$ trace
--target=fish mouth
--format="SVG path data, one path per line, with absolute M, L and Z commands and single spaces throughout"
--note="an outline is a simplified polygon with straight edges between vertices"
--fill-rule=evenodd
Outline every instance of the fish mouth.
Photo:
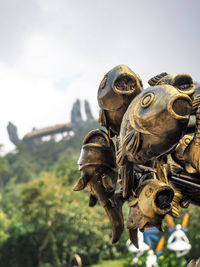
M 190 113 L 191 115 L 192 107 L 192 102 L 189 96 L 182 94 L 183 95 L 178 95 L 173 98 L 168 105 L 168 110 L 171 116 L 175 118 L 176 119 L 189 119 Z
M 114 82 L 114 86 L 113 87 L 115 92 L 119 94 L 124 94 L 129 95 L 134 93 L 137 83 L 136 79 L 132 76 L 125 74 L 121 74 L 123 75 L 118 76 Z
M 178 88 L 179 92 L 183 93 L 190 96 L 191 95 L 193 94 L 195 90 L 195 85 L 194 87 L 193 81 L 191 77 L 192 76 L 186 75 L 178 75 L 175 79 L 173 86 L 177 88 Z
M 171 203 L 173 199 L 174 195 L 174 192 L 170 187 L 166 186 L 157 192 L 156 195 L 154 203 L 154 208 L 156 209 L 156 213 L 163 215 L 169 212 L 170 212 L 171 208 Z

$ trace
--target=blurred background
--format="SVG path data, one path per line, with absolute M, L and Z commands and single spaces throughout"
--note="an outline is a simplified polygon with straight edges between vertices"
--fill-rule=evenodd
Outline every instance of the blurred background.
M 80 255 L 85 267 L 105 260 L 128 259 L 128 251 L 125 244 L 128 237 L 126 232 L 117 246 L 111 245 L 111 230 L 107 218 L 100 207 L 88 209 L 88 193 L 73 193 L 71 189 L 80 175 L 76 162 L 79 156 L 82 140 L 89 130 L 99 127 L 97 120 L 98 116 L 97 91 L 103 76 L 112 68 L 120 64 L 126 64 L 141 77 L 146 89 L 148 79 L 162 72 L 190 74 L 195 82 L 199 82 L 200 42 L 199 28 L 200 22 L 199 14 L 200 4 L 198 0 L 189 1 L 129 0 L 122 1 L 64 0 L 9 0 L 0 2 L 0 86 L 1 94 L 0 117 L 0 156 L 0 266 L 6 267 L 31 266 L 69 266 L 71 257 L 76 253 Z M 198 257 L 200 239 L 199 208 L 190 208 L 189 237 L 193 248 L 187 256 L 187 260 Z M 119 262 L 114 266 L 123 266 Z

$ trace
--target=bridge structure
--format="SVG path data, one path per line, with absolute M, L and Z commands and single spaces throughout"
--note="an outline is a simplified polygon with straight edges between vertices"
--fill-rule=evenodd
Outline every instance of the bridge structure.
M 46 136 L 53 135 L 61 133 L 68 132 L 72 131 L 72 127 L 71 123 L 63 123 L 65 124 L 60 124 L 48 127 L 47 127 L 40 129 L 35 129 L 28 133 L 23 137 L 23 140 L 27 140 L 37 138 L 41 138 Z
M 34 144 L 40 144 L 42 141 L 43 137 L 45 137 L 50 136 L 50 137 L 54 136 L 58 134 L 62 134 L 66 133 L 69 134 L 70 132 L 73 133 L 79 130 L 85 123 L 89 123 L 94 121 L 95 120 L 92 114 L 91 109 L 89 103 L 85 99 L 84 104 L 86 119 L 85 121 L 83 120 L 81 112 L 81 104 L 79 99 L 77 99 L 73 105 L 71 112 L 71 121 L 67 123 L 58 124 L 38 129 L 33 128 L 33 130 L 24 135 L 24 137 L 20 140 L 17 133 L 17 127 L 13 124 L 10 121 L 7 127 L 9 138 L 12 143 L 16 146 L 17 146 L 20 141 L 33 141 Z

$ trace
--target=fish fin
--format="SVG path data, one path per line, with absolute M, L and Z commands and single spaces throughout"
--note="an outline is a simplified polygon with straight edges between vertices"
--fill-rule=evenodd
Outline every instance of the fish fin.
M 137 152 L 141 142 L 141 138 L 140 133 L 136 131 L 134 129 L 132 130 L 126 135 L 124 140 L 123 147 L 126 152 L 127 155 L 131 155 L 131 157 L 133 157 L 134 159 L 134 157 Z
M 130 131 L 129 131 L 127 135 L 125 137 L 123 141 L 123 145 L 122 146 L 120 142 L 119 148 L 116 154 L 116 161 L 117 165 L 122 166 L 124 163 L 125 158 L 126 160 L 126 154 L 132 155 L 133 158 L 135 155 L 140 145 L 141 140 L 139 131 L 137 133 L 134 129 Z
M 133 229 L 128 229 L 130 239 L 133 244 L 136 248 L 139 248 L 138 241 L 138 229 L 137 228 L 135 229 L 131 228 Z
M 123 192 L 122 193 L 123 198 L 127 198 L 131 196 L 134 183 L 135 177 L 133 169 L 133 164 L 131 162 L 127 161 L 126 162 L 120 169 L 122 181 Z
M 196 112 L 200 103 L 200 94 L 199 94 L 196 96 L 195 97 L 192 102 L 192 113 L 190 114 L 196 114 Z
M 85 176 L 81 176 L 76 185 L 74 186 L 73 191 L 79 191 L 83 190 L 86 186 L 88 181 L 87 180 Z
M 116 162 L 118 166 L 122 166 L 124 164 L 125 154 L 121 146 L 120 146 L 116 154 Z
M 135 134 L 135 130 L 131 130 L 133 131 L 129 131 L 127 135 L 125 136 L 124 141 L 125 146 L 126 145 L 133 139 L 134 139 Z
M 113 244 L 117 242 L 120 238 L 122 233 L 123 233 L 124 227 L 124 220 L 123 216 L 122 207 L 124 203 L 124 201 L 122 200 L 120 195 L 115 194 L 114 206 L 109 203 L 109 205 L 104 206 L 105 211 L 108 216 L 110 223 L 112 227 L 112 242 Z
M 108 125 L 106 115 L 104 110 L 102 109 L 100 109 L 99 113 L 99 117 L 98 122 L 99 122 L 101 126 L 104 126 L 108 131 Z
M 140 144 L 140 134 L 134 130 L 132 130 L 125 136 L 123 144 L 123 148 L 120 143 L 120 146 L 116 156 L 118 166 L 120 166 L 120 173 L 122 181 L 123 193 L 123 197 L 126 198 L 131 195 L 134 182 L 133 163 L 128 161 L 127 156 L 128 154 L 132 157 L 134 157 L 137 151 Z
M 92 207 L 96 205 L 98 198 L 97 200 L 96 196 L 95 196 L 91 194 L 90 193 L 89 200 L 89 206 Z
M 155 86 L 158 82 L 160 80 L 164 77 L 168 75 L 168 73 L 167 72 L 163 72 L 163 73 L 157 75 L 148 80 L 148 84 L 151 86 Z

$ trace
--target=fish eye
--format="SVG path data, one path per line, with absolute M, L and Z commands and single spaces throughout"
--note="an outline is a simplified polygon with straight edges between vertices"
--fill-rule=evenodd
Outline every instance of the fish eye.
M 107 76 L 106 74 L 101 82 L 99 87 L 102 89 L 104 89 L 107 81 Z
M 154 94 L 153 93 L 149 93 L 145 95 L 144 95 L 141 101 L 141 106 L 144 108 L 146 108 L 150 106 L 154 99 Z

